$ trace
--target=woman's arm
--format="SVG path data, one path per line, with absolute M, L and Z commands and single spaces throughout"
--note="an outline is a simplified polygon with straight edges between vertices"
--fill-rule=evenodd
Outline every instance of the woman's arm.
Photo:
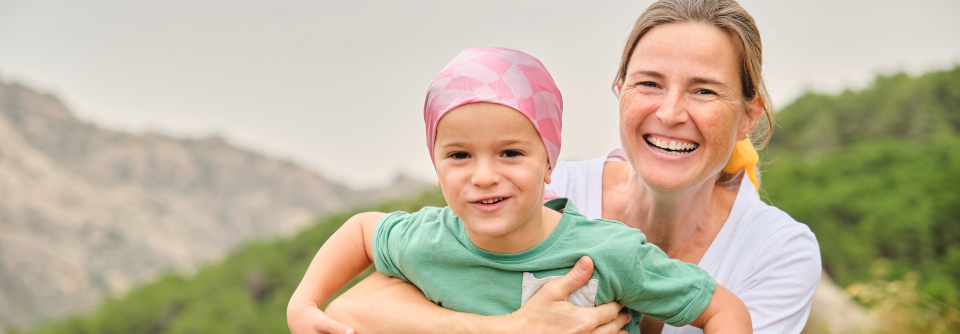
M 566 301 L 568 295 L 588 281 L 593 270 L 593 262 L 586 256 L 565 276 L 547 284 L 516 312 L 502 316 L 485 316 L 456 312 L 442 308 L 427 300 L 417 288 L 399 279 L 391 278 L 375 273 L 352 288 L 331 303 L 326 310 L 326 315 L 340 322 L 330 320 L 335 324 L 348 324 L 362 334 L 383 333 L 507 333 L 519 332 L 530 333 L 595 333 L 600 334 L 619 333 L 621 328 L 630 320 L 626 312 L 620 313 L 621 305 L 617 303 L 610 303 L 595 307 L 578 307 Z M 335 325 L 330 327 L 331 332 L 337 329 Z

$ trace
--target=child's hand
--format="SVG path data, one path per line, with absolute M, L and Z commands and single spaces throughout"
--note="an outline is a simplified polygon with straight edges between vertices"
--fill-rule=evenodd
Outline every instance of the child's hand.
M 302 307 L 297 314 L 288 316 L 288 325 L 292 334 L 355 334 L 355 330 L 330 318 L 323 312 L 314 306 Z

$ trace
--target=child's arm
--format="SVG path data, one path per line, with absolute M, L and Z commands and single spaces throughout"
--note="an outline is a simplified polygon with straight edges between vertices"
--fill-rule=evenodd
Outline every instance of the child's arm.
M 705 333 L 753 333 L 753 329 L 749 312 L 744 303 L 730 291 L 718 283 L 709 303 L 704 311 L 691 325 L 703 329 Z
M 287 310 L 288 327 L 293 334 L 312 334 L 320 332 L 353 333 L 352 329 L 334 321 L 324 315 L 320 308 L 336 291 L 373 263 L 372 236 L 375 225 L 384 214 L 377 212 L 369 212 L 355 215 L 346 222 L 324 243 L 311 263 L 303 279 L 291 298 Z

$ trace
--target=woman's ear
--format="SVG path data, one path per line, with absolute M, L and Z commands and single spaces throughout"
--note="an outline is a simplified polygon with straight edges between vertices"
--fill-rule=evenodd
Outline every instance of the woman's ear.
M 763 101 L 758 94 L 752 98 L 748 103 L 747 108 L 747 115 L 741 121 L 741 125 L 737 135 L 738 141 L 746 138 L 752 133 L 765 109 Z
M 550 184 L 551 182 L 552 167 L 548 164 L 548 168 L 545 174 L 544 181 L 545 184 Z

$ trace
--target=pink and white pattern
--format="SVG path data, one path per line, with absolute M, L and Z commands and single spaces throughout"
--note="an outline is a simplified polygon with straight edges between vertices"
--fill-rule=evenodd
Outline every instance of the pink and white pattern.
M 561 145 L 562 97 L 553 79 L 541 62 L 528 54 L 514 50 L 502 48 L 481 47 L 464 50 L 444 68 L 431 84 L 427 94 L 424 110 L 424 119 L 426 126 L 427 146 L 433 161 L 433 151 L 438 121 L 450 110 L 466 104 L 482 102 L 500 104 L 516 109 L 530 120 L 538 132 L 547 151 L 551 168 L 556 164 Z

